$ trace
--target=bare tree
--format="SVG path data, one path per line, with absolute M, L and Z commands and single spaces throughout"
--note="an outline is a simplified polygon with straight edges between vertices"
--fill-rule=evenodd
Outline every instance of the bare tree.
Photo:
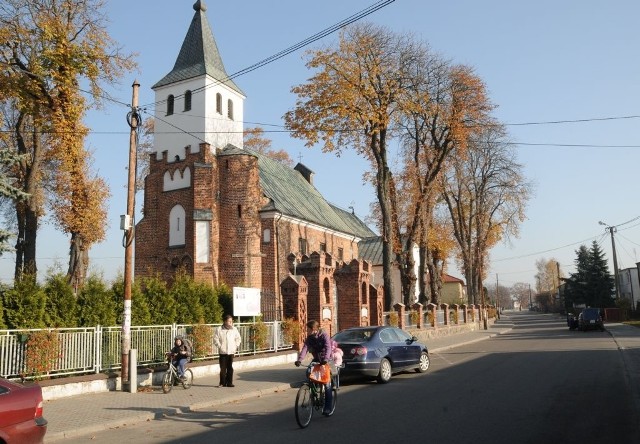
M 501 125 L 493 124 L 482 128 L 480 132 L 471 134 L 467 152 L 465 156 L 456 157 L 444 180 L 444 191 L 443 196 L 451 215 L 456 239 L 458 243 L 461 268 L 464 272 L 467 283 L 469 303 L 481 303 L 483 283 L 488 265 L 488 255 L 491 248 L 498 242 L 502 240 L 508 241 L 510 236 L 517 236 L 519 223 L 525 219 L 524 211 L 533 186 L 525 180 L 521 165 L 516 162 L 514 152 L 506 139 L 506 133 Z

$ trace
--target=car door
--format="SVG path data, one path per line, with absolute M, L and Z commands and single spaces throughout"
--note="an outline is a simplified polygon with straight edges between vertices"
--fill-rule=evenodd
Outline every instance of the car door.
M 393 369 L 401 368 L 405 366 L 406 356 L 406 344 L 400 342 L 398 337 L 393 328 L 384 328 L 379 333 L 379 339 L 387 351 L 387 358 L 391 361 Z
M 419 362 L 422 351 L 420 344 L 412 340 L 412 335 L 403 330 L 398 328 L 394 328 L 393 330 L 397 337 L 399 342 L 404 345 L 403 350 L 403 366 L 411 366 L 416 364 Z

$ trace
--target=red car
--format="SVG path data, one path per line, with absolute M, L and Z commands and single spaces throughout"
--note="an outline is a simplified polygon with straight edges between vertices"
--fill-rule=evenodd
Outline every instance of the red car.
M 43 415 L 43 401 L 42 390 L 39 385 L 23 385 L 0 378 L 0 442 L 8 444 L 17 443 L 21 444 L 42 443 L 47 429 L 47 422 Z

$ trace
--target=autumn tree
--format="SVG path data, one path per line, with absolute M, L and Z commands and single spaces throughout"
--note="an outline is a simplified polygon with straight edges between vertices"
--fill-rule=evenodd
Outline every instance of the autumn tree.
M 544 258 L 540 258 L 535 263 L 537 271 L 535 276 L 537 283 L 537 291 L 542 292 L 546 291 L 551 292 L 556 292 L 564 276 L 564 275 L 557 260 L 553 258 L 548 260 Z
M 530 284 L 521 282 L 517 282 L 511 286 L 510 292 L 512 300 L 518 304 L 521 311 L 523 307 L 529 307 L 532 297 L 531 289 Z
M 4 200 L 23 201 L 27 199 L 28 195 L 15 186 L 10 172 L 14 170 L 22 158 L 14 151 L 7 148 L 4 140 L 10 135 L 7 133 L 0 133 L 0 199 Z M 5 251 L 10 251 L 9 242 L 12 235 L 10 231 L 0 228 L 0 257 Z
M 264 136 L 264 130 L 260 127 L 254 127 L 252 128 L 245 128 L 243 135 L 243 146 L 247 149 L 264 155 L 269 158 L 288 166 L 293 166 L 294 162 L 285 150 L 276 150 L 272 148 L 272 141 Z
M 24 179 L 21 190 L 35 197 L 40 185 L 44 161 L 54 165 L 53 214 L 57 226 L 70 235 L 71 245 L 69 269 L 69 279 L 78 283 L 84 278 L 89 247 L 104 237 L 106 189 L 104 181 L 91 174 L 89 153 L 84 148 L 84 140 L 88 131 L 81 122 L 88 108 L 99 105 L 104 94 L 103 85 L 113 83 L 124 73 L 134 67 L 131 57 L 122 53 L 106 31 L 102 0 L 75 2 L 63 0 L 6 0 L 0 6 L 0 62 L 3 66 L 3 80 L 0 84 L 0 98 L 14 101 L 18 117 L 14 127 L 17 151 L 28 156 L 28 161 L 18 175 Z M 33 202 L 25 211 L 17 205 L 19 241 L 17 247 L 16 276 L 20 275 L 19 265 L 27 264 L 32 272 L 36 269 L 35 254 L 36 234 L 41 207 Z M 91 95 L 88 99 L 83 96 L 79 87 L 81 82 L 86 82 Z
M 426 46 L 421 46 L 413 64 L 411 84 L 407 91 L 408 98 L 400 115 L 401 136 L 403 140 L 404 168 L 398 176 L 404 183 L 401 200 L 393 200 L 396 234 L 395 238 L 403 241 L 396 253 L 396 259 L 400 267 L 404 296 L 412 294 L 416 279 L 414 272 L 414 258 L 410 247 L 419 239 L 426 239 L 429 234 L 419 232 L 428 228 L 432 218 L 436 200 L 440 193 L 441 184 L 436 182 L 453 153 L 460 158 L 465 155 L 467 141 L 476 127 L 488 121 L 490 112 L 494 107 L 488 99 L 484 84 L 471 68 L 461 65 L 454 65 L 431 53 Z M 423 241 L 425 265 L 430 269 L 431 294 L 437 295 L 441 286 L 441 275 L 437 263 L 443 263 L 446 258 L 441 248 L 431 249 Z
M 488 265 L 488 255 L 491 248 L 502 240 L 508 241 L 511 236 L 517 236 L 519 223 L 525 219 L 524 210 L 531 193 L 532 185 L 524 179 L 522 164 L 516 163 L 515 154 L 506 138 L 506 133 L 501 125 L 496 123 L 479 128 L 476 132 L 471 133 L 465 155 L 454 157 L 455 161 L 443 179 L 443 196 L 450 213 L 458 248 L 459 259 L 467 284 L 469 303 L 481 303 L 483 283 Z
M 284 115 L 286 127 L 292 131 L 292 135 L 305 140 L 309 148 L 321 142 L 323 151 L 339 154 L 346 149 L 352 149 L 371 162 L 375 175 L 374 180 L 381 218 L 382 238 L 383 282 L 385 290 L 385 309 L 391 307 L 393 290 L 392 269 L 394 237 L 391 195 L 393 176 L 390 165 L 388 141 L 392 136 L 393 123 L 399 119 L 399 114 L 407 100 L 407 90 L 411 85 L 409 81 L 417 50 L 412 40 L 406 36 L 395 34 L 383 27 L 367 24 L 356 24 L 341 31 L 337 48 L 327 47 L 309 52 L 307 67 L 316 71 L 307 83 L 292 88 L 292 92 L 298 96 L 295 108 Z

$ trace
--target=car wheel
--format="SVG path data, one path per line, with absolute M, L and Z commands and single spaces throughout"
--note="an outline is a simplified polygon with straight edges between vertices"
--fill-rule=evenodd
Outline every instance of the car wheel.
M 423 373 L 427 371 L 430 365 L 430 359 L 428 353 L 424 350 L 421 354 L 419 363 L 419 367 L 415 369 L 417 371 L 415 372 Z
M 389 360 L 383 357 L 380 364 L 379 373 L 376 380 L 380 383 L 387 383 L 391 379 L 392 371 L 391 365 Z

